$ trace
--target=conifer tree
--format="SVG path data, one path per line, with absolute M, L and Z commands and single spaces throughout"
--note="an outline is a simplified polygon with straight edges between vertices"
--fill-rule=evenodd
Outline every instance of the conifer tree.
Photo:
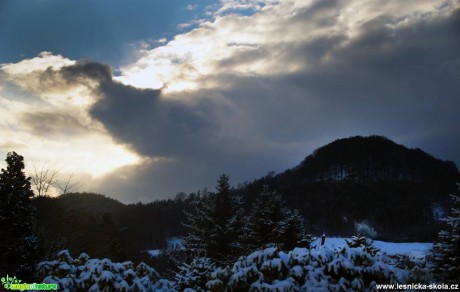
M 190 264 L 183 263 L 179 268 L 179 272 L 175 274 L 175 279 L 177 287 L 182 291 L 188 288 L 194 291 L 201 291 L 205 287 L 210 277 L 211 273 L 217 269 L 217 266 L 213 263 L 211 259 L 204 257 L 198 257 L 193 259 Z
M 14 152 L 9 152 L 6 159 L 7 168 L 1 170 L 0 177 L 0 274 L 4 275 L 8 274 L 13 275 L 24 281 L 32 279 L 36 254 L 37 239 L 34 235 L 33 210 L 31 203 L 31 199 L 34 195 L 31 189 L 30 178 L 26 177 L 24 170 L 24 158 Z
M 281 195 L 265 186 L 262 192 L 257 199 L 251 212 L 249 225 L 250 232 L 248 236 L 251 248 L 263 248 L 268 244 L 274 244 L 285 250 L 289 250 L 295 247 L 303 247 L 310 248 L 310 244 L 312 239 L 311 235 L 307 234 L 304 224 L 304 220 L 298 210 L 292 210 L 284 206 L 284 202 Z
M 458 284 L 460 279 L 460 197 L 458 196 L 451 195 L 453 202 L 453 206 L 450 215 L 441 220 L 445 222 L 445 228 L 439 232 L 438 239 L 433 246 L 432 252 L 433 272 L 435 279 L 444 283 L 453 284 Z
M 251 232 L 250 237 L 254 247 L 260 248 L 269 243 L 279 243 L 281 231 L 280 228 L 280 224 L 282 220 L 283 207 L 284 203 L 282 199 L 281 195 L 269 189 L 266 185 L 262 192 L 257 198 L 250 216 L 250 226 Z
M 219 263 L 228 263 L 241 253 L 243 249 L 242 239 L 245 225 L 245 221 L 241 198 L 233 194 L 230 188 L 228 175 L 222 174 L 218 180 L 216 188 L 217 192 L 209 195 L 209 197 L 199 200 L 193 202 L 194 206 L 194 211 L 186 214 L 186 221 L 184 225 L 188 230 L 188 234 L 184 239 L 186 249 L 189 255 L 194 256 L 208 257 Z
M 199 200 L 192 201 L 194 211 L 185 213 L 186 217 L 186 222 L 183 223 L 184 227 L 188 230 L 188 234 L 183 238 L 185 249 L 189 256 L 194 257 L 198 256 L 202 257 L 207 256 L 210 247 L 211 235 L 211 231 L 213 227 L 212 210 L 208 198 L 199 199 Z
M 231 220 L 233 208 L 230 191 L 229 176 L 223 173 L 218 179 L 216 188 L 217 192 L 212 197 L 212 212 L 213 224 L 211 234 L 211 247 L 209 255 L 213 258 L 222 258 L 231 253 L 230 244 L 232 240 Z
M 229 182 L 229 176 L 223 173 L 218 179 L 216 188 L 217 192 L 211 195 L 210 200 L 212 224 L 210 245 L 208 255 L 217 262 L 225 264 L 232 262 L 236 257 L 240 255 L 243 250 L 243 245 L 241 241 L 243 236 L 246 222 L 242 205 L 242 199 L 231 190 Z
M 111 212 L 105 212 L 102 216 L 98 225 L 99 229 L 98 236 L 100 237 L 101 251 L 104 256 L 108 257 L 113 260 L 121 261 L 125 259 L 125 253 L 122 245 L 120 239 L 119 231 L 116 226 L 113 216 Z
M 281 240 L 283 244 L 283 249 L 287 250 L 291 250 L 296 247 L 300 247 L 309 248 L 312 241 L 312 236 L 306 232 L 303 218 L 298 210 L 285 209 L 283 213 L 284 217 L 280 224 Z

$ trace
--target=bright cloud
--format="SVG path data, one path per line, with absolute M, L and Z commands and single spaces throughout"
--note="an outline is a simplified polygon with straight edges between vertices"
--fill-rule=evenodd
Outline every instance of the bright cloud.
M 15 151 L 25 156 L 28 162 L 41 164 L 49 162 L 56 162 L 72 172 L 86 173 L 96 177 L 106 174 L 117 168 L 138 163 L 141 158 L 126 147 L 115 142 L 101 123 L 91 118 L 88 112 L 91 106 L 98 98 L 93 92 L 97 81 L 87 78 L 86 80 L 70 81 L 63 78 L 57 78 L 58 72 L 67 66 L 76 65 L 74 61 L 45 52 L 32 59 L 27 59 L 15 64 L 1 64 L 1 71 L 6 81 L 17 86 L 20 90 L 11 87 L 0 92 L 0 148 L 2 152 Z M 26 98 L 23 96 L 24 92 L 32 95 Z
M 75 64 L 75 61 L 65 58 L 59 55 L 54 55 L 49 52 L 41 52 L 38 57 L 30 59 L 26 59 L 21 61 L 17 63 L 3 64 L 1 66 L 2 71 L 12 76 L 22 76 L 33 73 L 39 71 L 43 72 L 49 68 L 53 70 L 57 70 L 63 67 Z
M 191 31 L 177 36 L 165 45 L 149 51 L 142 50 L 143 57 L 133 64 L 121 68 L 122 73 L 118 80 L 127 84 L 144 88 L 166 88 L 164 93 L 226 86 L 223 82 L 219 82 L 219 75 L 254 76 L 264 76 L 288 74 L 308 70 L 314 71 L 317 63 L 334 61 L 334 53 L 347 46 L 364 33 L 368 24 L 373 21 L 384 21 L 388 34 L 396 34 L 397 30 L 418 22 L 445 16 L 460 6 L 456 1 L 388 1 L 384 3 L 372 1 L 300 1 L 289 0 L 279 1 L 226 0 L 213 14 L 213 20 L 201 22 L 199 26 Z M 324 48 L 328 51 L 318 59 L 310 58 L 297 54 L 298 50 L 322 40 L 326 41 L 333 38 L 337 39 L 333 47 Z M 248 16 L 235 13 L 225 14 L 224 12 L 251 8 L 255 13 Z

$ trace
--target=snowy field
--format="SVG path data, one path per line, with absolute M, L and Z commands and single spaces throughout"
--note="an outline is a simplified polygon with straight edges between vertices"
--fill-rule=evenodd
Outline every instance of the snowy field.
M 412 260 L 419 260 L 425 258 L 429 252 L 432 247 L 433 243 L 426 243 L 412 242 L 398 243 L 379 241 L 375 240 L 377 241 L 373 241 L 373 245 L 388 255 L 407 255 Z M 325 244 L 327 248 L 335 250 L 341 248 L 346 244 L 345 240 L 351 240 L 351 238 L 326 238 Z M 168 240 L 168 248 L 173 249 L 182 249 L 183 247 L 182 242 L 177 238 L 175 237 Z M 157 257 L 161 255 L 163 251 L 160 249 L 153 250 L 149 250 L 147 251 L 151 257 Z M 319 247 L 321 238 L 319 238 L 311 245 L 314 246 Z
M 376 240 L 372 242 L 374 246 L 384 252 L 389 256 L 394 255 L 407 255 L 412 261 L 416 261 L 423 260 L 429 252 L 432 247 L 433 243 L 426 243 L 412 242 L 398 243 L 379 241 Z M 346 244 L 345 240 L 352 240 L 349 238 L 326 238 L 325 246 L 330 249 L 338 249 L 342 247 Z M 313 244 L 313 246 L 319 247 L 321 238 L 318 238 Z

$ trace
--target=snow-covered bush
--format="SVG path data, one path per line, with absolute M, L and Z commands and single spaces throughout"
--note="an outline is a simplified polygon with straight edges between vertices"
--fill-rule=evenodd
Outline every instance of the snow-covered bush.
M 140 263 L 136 268 L 133 263 L 129 261 L 121 263 L 112 262 L 110 259 L 91 259 L 87 254 L 83 253 L 77 258 L 73 259 L 68 251 L 65 250 L 58 253 L 56 260 L 40 262 L 37 267 L 38 276 L 45 283 L 54 283 L 58 284 L 61 291 L 174 291 L 174 285 L 167 280 L 161 279 L 156 271 L 144 263 Z
M 395 265 L 399 268 L 404 270 L 409 271 L 409 280 L 406 282 L 413 283 L 433 283 L 432 266 L 428 260 L 426 255 L 424 252 L 414 251 L 409 254 L 403 254 L 393 255 L 389 256 L 394 260 Z
M 351 248 L 360 248 L 365 252 L 373 256 L 380 250 L 374 246 L 373 247 L 373 242 L 372 240 L 358 234 L 358 236 L 353 236 L 351 240 L 350 241 L 346 240 L 345 241 L 347 245 Z
M 246 257 L 242 257 L 233 265 L 230 278 L 226 285 L 227 290 L 232 291 L 250 290 L 259 291 L 363 291 L 374 289 L 376 283 L 399 283 L 406 282 L 409 278 L 409 272 L 395 266 L 392 260 L 383 253 L 378 251 L 372 254 L 362 246 L 352 247 L 346 245 L 337 251 L 325 248 L 320 250 L 301 248 L 296 248 L 286 253 L 274 247 L 254 252 Z
M 176 284 L 179 290 L 183 290 L 187 288 L 191 288 L 195 291 L 199 291 L 206 287 L 206 283 L 211 279 L 211 273 L 217 269 L 216 265 L 210 258 L 204 257 L 198 257 L 194 258 L 190 264 L 182 264 L 179 268 L 179 272 L 175 275 Z
M 430 268 L 426 258 L 410 254 L 388 255 L 373 246 L 373 241 L 363 237 L 355 237 L 334 250 L 324 246 L 310 249 L 304 248 L 295 248 L 290 251 L 284 251 L 275 246 L 256 251 L 247 256 L 240 257 L 232 266 L 220 267 L 208 257 L 197 257 L 188 264 L 182 264 L 172 281 L 161 279 L 154 269 L 143 263 L 135 267 L 132 262 L 115 263 L 107 259 L 91 259 L 86 253 L 73 260 L 68 251 L 61 251 L 55 260 L 40 263 L 37 269 L 44 283 L 57 283 L 61 291 L 214 291 L 376 291 L 376 284 L 413 283 L 426 283 L 430 281 Z

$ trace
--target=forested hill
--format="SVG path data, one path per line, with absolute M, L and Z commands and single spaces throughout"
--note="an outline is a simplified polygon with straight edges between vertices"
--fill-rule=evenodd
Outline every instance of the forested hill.
M 100 194 L 88 193 L 73 193 L 55 197 L 38 197 L 33 200 L 33 204 L 37 209 L 38 231 L 42 246 L 42 252 L 45 257 L 63 249 L 68 249 L 77 254 L 84 252 L 97 257 L 106 257 L 117 260 L 124 260 L 129 259 L 136 262 L 147 261 L 145 251 L 153 248 L 164 247 L 167 239 L 171 237 L 184 235 L 184 230 L 181 223 L 185 218 L 184 211 L 189 211 L 191 202 L 195 200 L 194 196 L 190 195 L 185 198 L 180 198 L 157 201 L 145 204 L 141 203 L 126 205 L 118 201 Z
M 232 190 L 243 197 L 246 215 L 250 214 L 256 200 L 265 186 L 282 195 L 288 207 L 298 209 L 306 220 L 307 232 L 319 235 L 325 232 L 327 236 L 349 236 L 357 234 L 360 225 L 373 228 L 372 238 L 390 241 L 433 241 L 439 230 L 439 219 L 449 208 L 449 194 L 457 192 L 456 183 L 460 182 L 460 175 L 454 163 L 439 160 L 418 149 L 409 149 L 382 137 L 372 136 L 368 137 L 355 137 L 338 140 L 318 149 L 306 158 L 297 166 L 284 172 L 263 177 Z M 126 205 L 108 197 L 90 193 L 69 194 L 54 198 L 41 197 L 34 199 L 33 203 L 37 207 L 38 225 L 44 257 L 64 248 L 78 254 L 84 251 L 95 257 L 107 257 L 117 260 L 150 261 L 145 250 L 165 247 L 168 238 L 186 235 L 186 230 L 182 224 L 186 218 L 184 211 L 191 212 L 195 201 L 204 199 L 210 194 L 203 191 L 189 194 L 180 193 L 173 199 Z
M 324 232 L 331 234 L 354 233 L 356 223 L 367 223 L 374 227 L 380 237 L 389 240 L 431 240 L 437 230 L 437 217 L 447 210 L 449 202 L 448 195 L 456 192 L 456 183 L 460 182 L 460 174 L 454 162 L 439 160 L 419 149 L 409 149 L 382 136 L 358 137 L 337 140 L 318 149 L 304 159 L 298 166 L 276 175 L 269 175 L 245 185 L 243 193 L 252 201 L 266 184 L 283 194 L 288 204 L 292 207 L 298 208 L 305 216 L 314 232 Z
M 313 154 L 309 156 L 295 169 L 303 180 L 310 182 L 347 180 L 364 181 L 435 181 L 444 181 L 449 182 L 458 180 L 459 176 L 458 169 L 452 161 L 443 161 L 435 158 L 420 149 L 409 149 L 381 136 L 363 137 L 359 136 L 350 138 L 337 140 L 316 150 Z

